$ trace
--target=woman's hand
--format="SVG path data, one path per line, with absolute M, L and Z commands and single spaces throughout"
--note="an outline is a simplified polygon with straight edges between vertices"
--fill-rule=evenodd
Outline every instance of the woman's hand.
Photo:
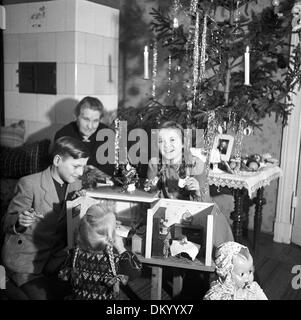
M 196 195 L 200 195 L 200 187 L 199 182 L 195 179 L 197 178 L 191 177 L 189 177 L 186 181 L 186 186 L 189 191 L 195 191 L 196 193 Z
M 127 250 L 125 249 L 122 237 L 120 237 L 120 236 L 116 234 L 115 237 L 113 245 L 116 250 L 117 250 L 119 254 L 121 254 L 125 251 Z

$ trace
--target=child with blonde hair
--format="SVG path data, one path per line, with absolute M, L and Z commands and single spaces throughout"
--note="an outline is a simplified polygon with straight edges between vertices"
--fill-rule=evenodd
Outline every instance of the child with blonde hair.
M 65 280 L 71 280 L 73 290 L 72 295 L 67 299 L 84 300 L 106 300 L 119 299 L 119 286 L 120 282 L 125 285 L 128 281 L 140 276 L 142 265 L 137 256 L 130 251 L 126 250 L 122 238 L 116 234 L 116 218 L 111 203 L 106 200 L 102 200 L 99 204 L 93 205 L 88 209 L 86 215 L 81 219 L 77 239 L 77 245 L 69 254 L 68 258 L 64 267 L 61 271 L 60 276 Z

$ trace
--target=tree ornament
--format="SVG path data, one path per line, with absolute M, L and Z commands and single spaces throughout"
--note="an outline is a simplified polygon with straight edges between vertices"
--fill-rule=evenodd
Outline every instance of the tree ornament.
M 119 149 L 120 131 L 120 121 L 117 117 L 114 122 L 115 128 L 115 155 L 114 159 L 115 171 L 117 171 L 119 167 Z
M 248 127 L 246 127 L 243 131 L 244 135 L 247 136 L 251 135 L 253 130 L 252 129 L 249 125 Z
M 194 13 L 198 10 L 197 9 L 198 0 L 191 0 L 190 7 L 190 14 L 196 14 Z
M 158 56 L 157 45 L 157 41 L 158 40 L 154 39 L 153 50 L 153 61 L 152 78 L 152 96 L 155 100 L 156 96 L 156 84 L 157 70 L 157 66 L 158 60 L 157 62 Z
M 238 126 L 238 129 L 235 136 L 235 142 L 234 155 L 234 159 L 240 163 L 241 158 L 242 144 L 243 136 L 245 121 L 244 119 L 241 119 Z M 239 169 L 240 170 L 240 166 L 236 168 L 238 172 Z
M 239 10 L 240 1 L 237 1 L 236 8 L 234 12 L 234 28 L 232 32 L 235 38 L 238 38 L 236 39 L 243 37 L 245 33 L 240 24 L 240 8 Z
M 223 129 L 221 125 L 220 126 L 219 124 L 218 129 L 219 134 L 222 134 L 223 133 Z
M 292 24 L 293 28 L 293 32 L 299 32 L 299 38 L 301 41 L 301 1 L 297 1 L 292 9 L 293 19 Z
M 201 82 L 204 77 L 205 73 L 206 54 L 207 40 L 207 15 L 208 17 L 207 13 L 205 13 L 203 25 L 203 29 L 201 43 L 201 48 L 200 63 L 200 67 L 199 82 Z
M 168 59 L 168 91 L 167 93 L 169 97 L 171 93 L 171 86 L 172 84 L 171 77 L 172 61 L 171 54 L 169 54 Z
M 194 103 L 196 103 L 196 96 L 197 86 L 199 78 L 198 79 L 199 73 L 199 14 L 197 11 L 196 15 L 195 30 L 194 41 L 193 60 L 193 91 Z

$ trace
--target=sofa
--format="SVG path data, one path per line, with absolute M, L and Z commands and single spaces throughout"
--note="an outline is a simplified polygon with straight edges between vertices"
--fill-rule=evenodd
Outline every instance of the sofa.
M 0 138 L 0 183 L 1 217 L 2 217 L 13 195 L 13 191 L 18 179 L 24 176 L 44 170 L 50 163 L 49 153 L 50 141 L 49 139 L 44 139 L 39 141 L 28 143 L 24 141 L 25 131 L 24 121 L 20 120 L 18 123 L 14 123 L 7 127 L 1 127 Z

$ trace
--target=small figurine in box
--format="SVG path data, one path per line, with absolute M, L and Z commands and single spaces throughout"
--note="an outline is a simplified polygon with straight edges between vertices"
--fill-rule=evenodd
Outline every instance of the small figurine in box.
M 218 278 L 216 281 L 213 281 L 209 290 L 205 295 L 204 300 L 267 300 L 267 297 L 259 285 L 254 279 L 254 272 L 253 259 L 247 247 L 235 242 L 230 241 L 224 243 L 217 248 L 215 261 Z

